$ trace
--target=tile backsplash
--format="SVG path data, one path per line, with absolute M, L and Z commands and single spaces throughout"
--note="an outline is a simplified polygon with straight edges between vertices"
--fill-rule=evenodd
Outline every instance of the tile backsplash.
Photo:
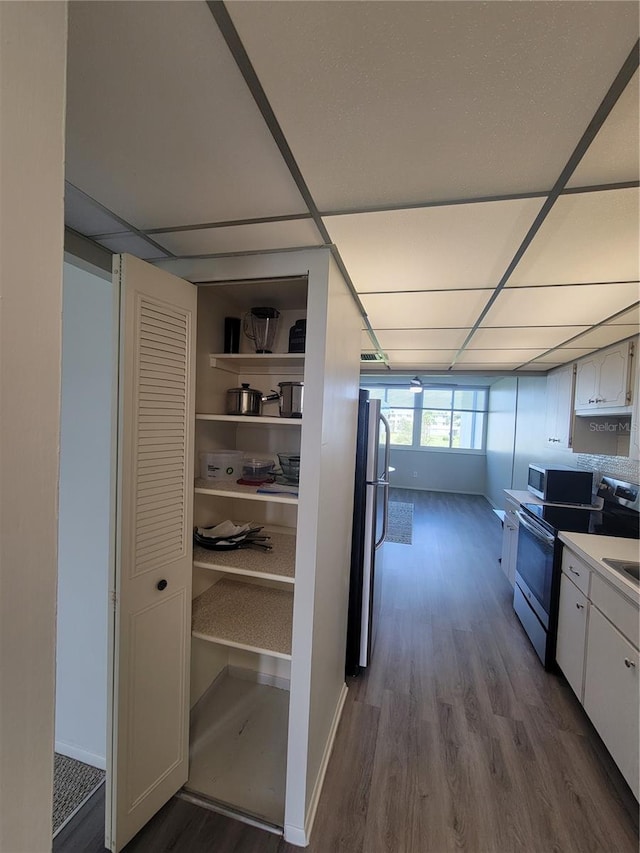
M 598 480 L 604 475 L 609 475 L 628 482 L 640 483 L 640 462 L 623 456 L 607 456 L 584 454 L 573 454 L 579 469 L 594 471 Z

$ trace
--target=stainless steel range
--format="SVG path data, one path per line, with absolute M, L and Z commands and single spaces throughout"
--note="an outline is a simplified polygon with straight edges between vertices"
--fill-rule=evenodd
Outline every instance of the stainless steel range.
M 514 609 L 545 668 L 550 670 L 555 660 L 562 545 L 558 538 L 559 531 L 592 533 L 600 535 L 638 539 L 640 518 L 640 486 L 604 476 L 597 493 L 603 504 L 600 509 L 546 504 L 522 504 L 518 514 L 520 525 L 519 531 L 514 592 Z

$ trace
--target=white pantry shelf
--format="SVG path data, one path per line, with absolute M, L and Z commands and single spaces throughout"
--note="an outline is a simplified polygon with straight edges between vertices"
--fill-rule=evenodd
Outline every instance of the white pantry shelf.
M 196 479 L 195 484 L 195 493 L 200 494 L 211 495 L 267 502 L 294 505 L 298 505 L 298 497 L 287 493 L 257 493 L 257 487 L 241 485 L 233 481 L 216 481 L 201 479 Z
M 276 416 L 261 416 L 231 415 L 196 413 L 196 420 L 233 423 L 241 423 L 245 425 L 294 426 L 301 426 L 302 422 L 302 418 L 287 418 Z
M 203 640 L 287 660 L 291 660 L 291 648 L 293 601 L 293 591 L 246 583 L 223 578 L 192 601 L 192 636 Z
M 304 354 L 292 353 L 257 353 L 215 353 L 209 354 L 209 367 L 221 369 L 233 373 L 248 373 L 259 374 L 272 372 L 276 370 L 282 373 L 302 373 L 304 369 Z
M 217 551 L 195 546 L 193 550 L 193 563 L 195 567 L 244 576 L 253 577 L 293 584 L 295 575 L 295 557 L 296 539 L 293 531 L 286 533 L 271 531 L 265 528 L 260 532 L 271 537 L 268 544 L 272 545 L 273 551 L 266 551 L 256 548 L 246 548 L 228 551 Z

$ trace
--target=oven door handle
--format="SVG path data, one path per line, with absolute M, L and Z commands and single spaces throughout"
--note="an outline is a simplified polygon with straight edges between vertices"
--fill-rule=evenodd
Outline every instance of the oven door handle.
M 533 522 L 520 511 L 517 511 L 516 514 L 521 525 L 529 531 L 536 538 L 543 541 L 549 545 L 553 545 L 555 541 L 555 537 L 544 530 Z

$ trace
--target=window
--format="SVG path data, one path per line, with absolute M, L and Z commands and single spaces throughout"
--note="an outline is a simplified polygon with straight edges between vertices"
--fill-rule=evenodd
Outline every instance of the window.
M 448 450 L 483 451 L 488 399 L 488 389 L 484 387 L 428 387 L 417 393 L 395 386 L 365 386 L 370 392 L 370 396 L 381 400 L 383 412 L 391 427 L 391 445 L 403 447 Z

